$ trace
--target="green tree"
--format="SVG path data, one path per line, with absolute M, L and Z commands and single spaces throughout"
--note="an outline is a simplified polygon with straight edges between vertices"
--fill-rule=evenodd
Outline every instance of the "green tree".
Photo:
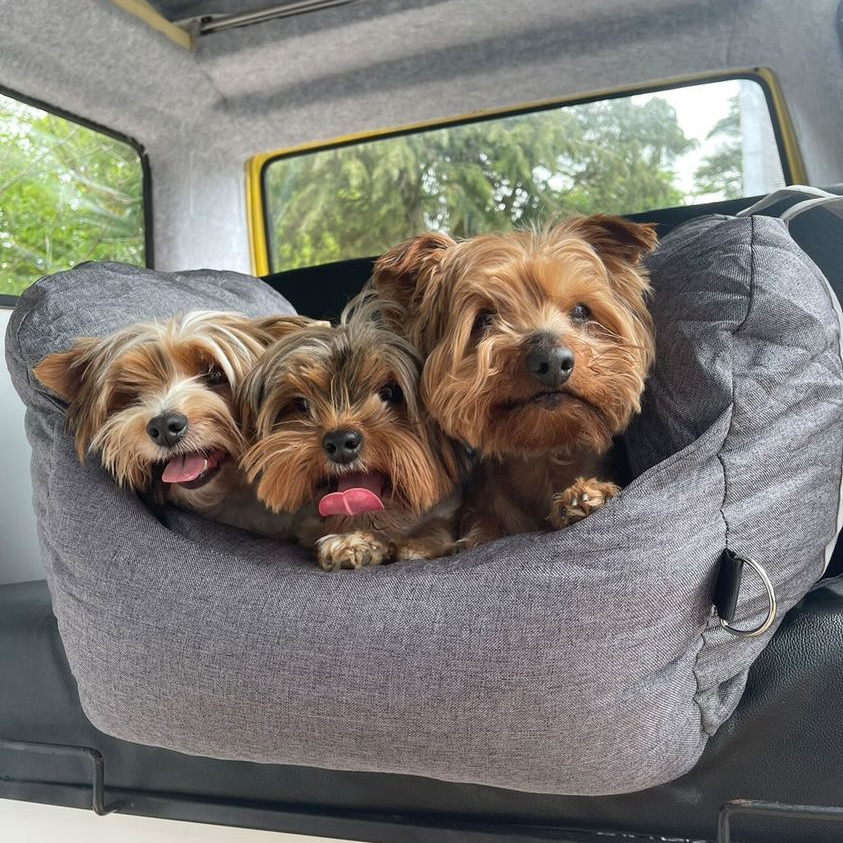
M 144 264 L 144 234 L 141 166 L 137 153 L 126 144 L 75 123 L 0 96 L 0 293 L 16 295 L 43 275 L 68 268 L 85 260 L 114 260 L 137 264 Z
M 721 138 L 723 140 L 714 151 L 703 158 L 694 175 L 697 195 L 715 194 L 725 199 L 731 199 L 743 196 L 743 170 L 741 117 L 739 97 L 735 96 L 729 99 L 729 107 L 727 115 L 717 122 L 708 134 L 707 139 Z
M 505 230 L 575 212 L 633 212 L 680 203 L 685 196 L 674 185 L 673 162 L 694 145 L 680 129 L 672 106 L 655 96 L 643 102 L 622 98 L 425 132 L 279 160 L 268 167 L 266 178 L 272 263 L 276 269 L 318 264 L 349 257 L 378 254 L 406 237 L 426 229 L 442 230 L 461 237 L 492 229 Z

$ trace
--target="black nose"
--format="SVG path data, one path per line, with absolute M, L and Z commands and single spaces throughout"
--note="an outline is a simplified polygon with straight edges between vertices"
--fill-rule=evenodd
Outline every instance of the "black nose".
M 363 439 L 362 435 L 354 430 L 337 430 L 327 433 L 323 438 L 323 448 L 329 459 L 333 462 L 341 464 L 346 464 L 353 461 L 358 455 L 362 445 Z
M 175 412 L 166 412 L 156 416 L 149 421 L 146 428 L 148 434 L 155 443 L 164 447 L 174 447 L 182 438 L 188 429 L 188 420 L 183 414 Z
M 566 382 L 574 369 L 575 359 L 573 352 L 567 347 L 558 344 L 550 337 L 540 337 L 531 343 L 531 348 L 527 355 L 527 366 L 533 377 L 542 385 L 553 388 L 558 387 Z

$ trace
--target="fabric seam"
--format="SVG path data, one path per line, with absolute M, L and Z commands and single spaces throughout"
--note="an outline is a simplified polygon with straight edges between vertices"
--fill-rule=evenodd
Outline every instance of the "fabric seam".
M 755 247 L 756 243 L 755 218 L 750 216 L 750 235 L 749 242 L 750 254 L 749 277 L 749 292 L 746 311 L 742 320 L 731 333 L 733 341 L 746 325 L 753 308 L 755 291 L 756 261 Z M 700 698 L 702 691 L 698 666 L 700 654 L 705 650 L 708 637 L 716 610 L 712 607 L 705 628 L 700 632 L 701 645 L 696 656 L 693 669 L 696 686 L 694 701 L 699 711 L 702 734 L 710 739 L 713 734 L 705 725 L 705 717 Z M 716 454 L 723 478 L 723 495 L 719 511 L 724 527 L 724 547 L 729 548 L 729 523 L 724 511 L 729 490 L 729 486 L 725 462 L 722 455 L 722 443 Z M 732 428 L 735 394 L 735 380 L 733 367 L 731 382 L 730 420 L 724 441 L 728 441 Z

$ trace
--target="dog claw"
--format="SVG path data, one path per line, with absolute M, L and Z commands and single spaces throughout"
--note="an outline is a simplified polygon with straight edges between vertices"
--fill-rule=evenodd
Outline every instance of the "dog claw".
M 316 543 L 316 557 L 322 570 L 330 571 L 342 568 L 357 570 L 368 565 L 377 565 L 389 558 L 389 548 L 375 534 L 363 531 L 346 534 L 330 534 L 319 539 Z
M 604 505 L 606 501 L 620 494 L 620 489 L 616 484 L 591 478 L 587 479 L 580 477 L 567 489 L 554 495 L 551 500 L 551 509 L 548 520 L 553 529 L 561 529 L 585 518 L 590 514 Z

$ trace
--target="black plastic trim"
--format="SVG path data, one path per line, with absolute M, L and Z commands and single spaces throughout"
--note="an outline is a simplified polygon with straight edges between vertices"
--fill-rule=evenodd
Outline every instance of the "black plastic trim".
M 770 817 L 778 819 L 792 819 L 815 820 L 843 823 L 843 807 L 806 805 L 794 805 L 753 800 L 733 800 L 722 806 L 718 818 L 718 834 L 717 843 L 732 843 L 733 839 L 731 835 L 731 817 L 742 814 L 746 815 Z
M 9 740 L 0 738 L 0 749 L 48 755 L 54 755 L 86 758 L 91 762 L 92 772 L 92 784 L 90 794 L 91 807 L 95 814 L 102 816 L 118 810 L 120 806 L 119 801 L 105 804 L 104 797 L 104 762 L 102 754 L 95 748 L 60 744 L 26 741 Z
M 184 821 L 303 835 L 364 841 L 370 843 L 523 843 L 605 843 L 614 839 L 632 843 L 660 843 L 665 837 L 618 831 L 593 830 L 554 826 L 496 825 L 489 823 L 474 823 L 428 815 L 381 814 L 364 812 L 308 813 L 246 802 L 190 799 L 177 795 L 122 789 L 109 789 L 108 794 L 119 806 L 119 813 L 168 820 Z M 0 798 L 68 807 L 90 808 L 90 790 L 84 787 L 29 781 L 0 780 Z M 672 843 L 701 843 L 698 838 L 694 840 L 671 837 Z
M 142 191 L 144 230 L 144 266 L 154 269 L 153 208 L 151 167 L 145 147 L 134 138 L 90 120 L 0 84 L 0 94 L 33 107 L 50 113 L 122 142 L 134 149 L 138 156 L 142 172 Z M 15 306 L 18 296 L 0 295 L 0 306 Z

